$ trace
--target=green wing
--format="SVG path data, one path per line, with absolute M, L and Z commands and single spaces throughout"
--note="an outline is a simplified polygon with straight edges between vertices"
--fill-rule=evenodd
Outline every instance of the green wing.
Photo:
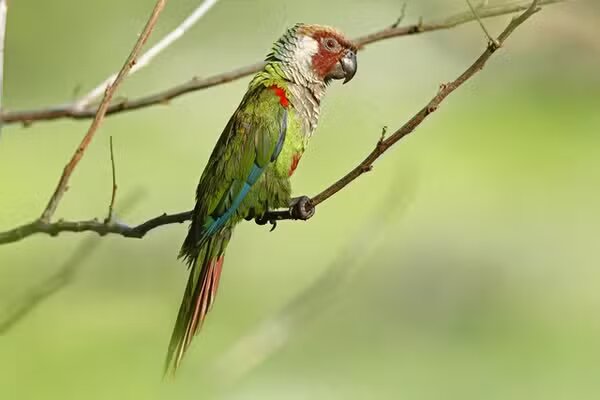
M 229 223 L 238 222 L 243 216 L 235 215 L 238 208 L 250 190 L 260 177 L 267 166 L 277 158 L 284 143 L 287 127 L 287 109 L 281 104 L 280 99 L 271 88 L 260 86 L 248 92 L 231 118 L 215 147 L 204 171 L 197 189 L 196 205 L 191 226 L 180 253 L 190 264 L 194 262 L 200 249 L 206 240 L 218 232 Z

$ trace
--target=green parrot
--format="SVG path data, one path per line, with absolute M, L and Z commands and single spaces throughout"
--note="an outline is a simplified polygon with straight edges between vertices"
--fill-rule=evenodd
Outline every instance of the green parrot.
M 288 207 L 294 219 L 309 219 L 314 212 L 307 197 L 292 199 L 290 180 L 317 125 L 321 102 L 330 81 L 343 79 L 345 83 L 352 79 L 357 69 L 356 46 L 341 33 L 333 28 L 319 25 L 297 24 L 285 32 L 274 44 L 263 69 L 254 76 L 240 104 L 228 122 L 213 151 L 198 184 L 192 222 L 179 255 L 190 266 L 190 274 L 170 342 L 165 368 L 166 373 L 176 371 L 193 338 L 198 331 L 214 301 L 221 273 L 225 251 L 235 226 L 244 219 L 264 223 L 263 217 L 266 211 Z

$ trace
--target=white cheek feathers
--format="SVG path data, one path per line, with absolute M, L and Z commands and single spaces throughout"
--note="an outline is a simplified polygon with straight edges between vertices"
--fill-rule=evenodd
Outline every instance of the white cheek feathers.
M 298 58 L 312 58 L 317 52 L 319 48 L 319 44 L 316 40 L 309 36 L 303 35 L 298 42 L 296 50 L 296 54 Z
M 319 44 L 316 40 L 309 36 L 303 35 L 297 42 L 294 54 L 294 58 L 299 70 L 302 74 L 307 80 L 314 80 L 314 73 L 312 65 L 312 59 L 314 55 L 318 52 L 319 48 Z

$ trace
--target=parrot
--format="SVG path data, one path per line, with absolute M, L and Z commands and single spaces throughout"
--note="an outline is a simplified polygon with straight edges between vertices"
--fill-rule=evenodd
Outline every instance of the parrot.
M 196 190 L 196 201 L 187 235 L 178 256 L 188 264 L 189 276 L 169 345 L 165 365 L 165 374 L 175 374 L 193 338 L 197 334 L 214 302 L 222 270 L 225 251 L 235 226 L 243 220 L 254 220 L 260 224 L 277 222 L 262 220 L 268 211 L 287 208 L 292 218 L 306 220 L 315 213 L 307 196 L 292 198 L 290 180 L 317 126 L 321 102 L 330 83 L 334 80 L 351 81 L 357 70 L 357 46 L 337 29 L 321 25 L 298 23 L 288 29 L 273 45 L 265 60 L 264 67 L 251 79 L 246 93 L 226 125 L 209 158 Z

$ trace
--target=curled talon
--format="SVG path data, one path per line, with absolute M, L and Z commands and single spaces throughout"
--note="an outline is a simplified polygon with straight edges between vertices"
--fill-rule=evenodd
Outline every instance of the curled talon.
M 276 220 L 272 220 L 268 222 L 272 225 L 272 226 L 269 232 L 273 232 L 276 228 L 277 226 L 277 222 Z
M 301 196 L 292 200 L 290 208 L 290 214 L 293 219 L 303 220 L 307 220 L 314 216 L 315 212 L 315 208 L 312 204 L 310 198 L 306 196 Z
M 267 218 L 264 214 L 263 216 L 257 217 L 254 218 L 256 224 L 261 225 L 265 225 L 268 223 L 272 226 L 270 230 L 270 232 L 274 231 L 277 226 L 277 222 L 276 220 Z

